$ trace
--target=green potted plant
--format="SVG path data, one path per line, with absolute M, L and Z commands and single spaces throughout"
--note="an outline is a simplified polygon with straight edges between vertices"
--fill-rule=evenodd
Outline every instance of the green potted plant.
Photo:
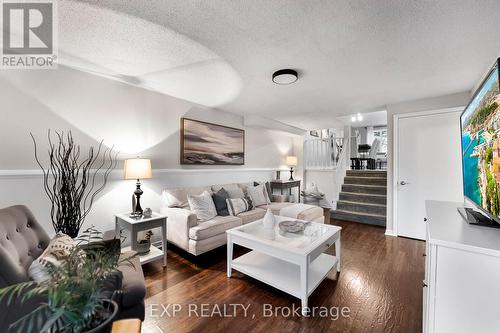
M 151 237 L 153 234 L 154 233 L 150 230 L 148 230 L 145 234 L 143 239 L 138 242 L 137 243 L 136 250 L 138 254 L 139 255 L 143 255 L 149 253 L 151 245 Z
M 72 248 L 59 266 L 47 266 L 49 276 L 47 280 L 40 282 L 33 281 L 21 283 L 0 289 L 0 300 L 6 299 L 8 305 L 15 301 L 25 302 L 31 299 L 44 299 L 38 307 L 15 322 L 8 328 L 10 332 L 53 332 L 76 333 L 100 333 L 108 332 L 118 311 L 118 305 L 112 300 L 120 291 L 115 281 L 121 281 L 118 265 L 124 264 L 133 265 L 131 261 L 132 257 L 120 258 L 119 244 L 121 240 L 113 240 L 118 242 L 118 247 L 109 245 L 113 243 L 103 241 L 101 233 L 92 227 L 82 232 L 81 236 L 77 238 L 77 246 Z

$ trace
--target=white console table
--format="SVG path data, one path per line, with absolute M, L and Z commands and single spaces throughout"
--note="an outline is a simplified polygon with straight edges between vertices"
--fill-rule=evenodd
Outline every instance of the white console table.
M 500 229 L 477 226 L 473 226 L 466 223 L 458 212 L 456 207 L 463 207 L 464 203 L 433 201 L 426 201 L 427 222 L 425 275 L 423 293 L 423 331 L 427 333 L 465 333 L 476 332 L 487 333 L 500 332 Z

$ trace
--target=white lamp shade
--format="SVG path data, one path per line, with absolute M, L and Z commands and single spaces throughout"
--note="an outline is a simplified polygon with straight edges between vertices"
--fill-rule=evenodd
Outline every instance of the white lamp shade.
M 289 166 L 297 166 L 298 160 L 297 162 L 297 157 L 295 156 L 287 156 L 286 159 L 286 164 Z
M 125 174 L 125 179 L 148 179 L 152 178 L 152 174 L 151 161 L 148 159 L 144 159 L 137 158 L 125 160 L 124 168 Z

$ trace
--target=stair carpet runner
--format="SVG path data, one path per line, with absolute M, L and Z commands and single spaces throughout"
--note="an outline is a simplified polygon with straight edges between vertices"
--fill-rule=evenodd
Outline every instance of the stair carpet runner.
M 382 226 L 386 225 L 387 182 L 387 172 L 380 170 L 348 170 L 339 197 L 336 210 L 332 211 L 331 219 L 360 222 L 362 223 Z

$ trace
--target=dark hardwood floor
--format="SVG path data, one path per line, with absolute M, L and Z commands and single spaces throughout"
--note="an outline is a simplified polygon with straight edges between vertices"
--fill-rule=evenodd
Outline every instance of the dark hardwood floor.
M 287 309 L 283 310 L 285 316 L 262 317 L 264 304 L 271 304 L 275 310 L 279 307 L 300 307 L 300 300 L 234 271 L 231 280 L 226 277 L 226 251 L 225 247 L 196 258 L 170 246 L 168 253 L 168 268 L 164 272 L 159 261 L 143 266 L 147 285 L 146 318 L 143 324 L 143 332 L 271 332 L 275 331 L 306 332 L 400 332 L 409 333 L 422 331 L 422 281 L 424 277 L 424 242 L 410 239 L 384 236 L 385 229 L 373 226 L 332 220 L 332 224 L 342 225 L 342 269 L 340 273 L 332 272 L 309 298 L 309 307 L 333 307 L 332 316 L 301 317 L 296 315 L 287 316 Z M 335 318 L 335 308 L 349 307 L 349 316 Z M 246 252 L 245 248 L 236 248 L 235 256 Z M 246 314 L 241 306 L 232 304 L 241 304 L 248 308 Z M 216 310 L 215 316 L 208 315 Z

